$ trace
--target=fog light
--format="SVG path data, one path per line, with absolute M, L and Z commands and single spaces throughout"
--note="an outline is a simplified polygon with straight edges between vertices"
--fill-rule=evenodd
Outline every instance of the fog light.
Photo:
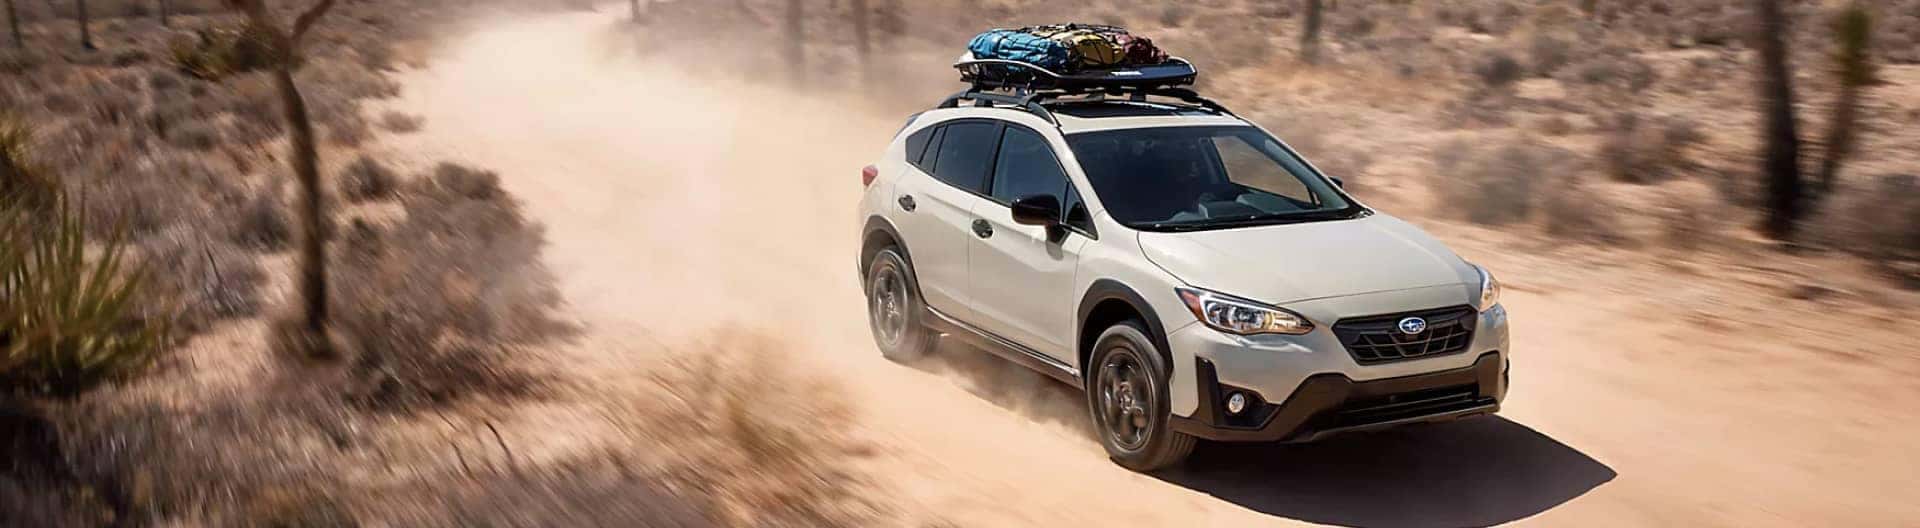
M 1230 414 L 1238 414 L 1244 411 L 1247 405 L 1247 398 L 1244 393 L 1236 392 L 1230 395 L 1227 401 L 1227 409 Z

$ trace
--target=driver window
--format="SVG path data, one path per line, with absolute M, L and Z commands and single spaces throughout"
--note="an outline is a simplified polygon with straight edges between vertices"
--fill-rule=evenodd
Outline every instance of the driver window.
M 1284 167 L 1276 163 L 1263 152 L 1237 135 L 1215 136 L 1213 141 L 1229 179 L 1235 183 L 1263 190 L 1292 199 L 1300 203 L 1317 204 L 1317 196 L 1298 178 L 1286 171 Z
M 1002 138 L 990 195 L 994 201 L 1007 205 L 1016 199 L 1036 195 L 1049 195 L 1062 200 L 1067 186 L 1066 176 L 1046 140 L 1036 132 L 1017 126 L 1008 126 Z

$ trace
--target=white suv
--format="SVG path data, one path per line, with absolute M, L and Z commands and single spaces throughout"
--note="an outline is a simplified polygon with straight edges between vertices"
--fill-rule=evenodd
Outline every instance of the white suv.
M 969 90 L 910 120 L 876 165 L 865 168 L 859 261 L 875 339 L 885 356 L 900 361 L 927 353 L 941 335 L 960 338 L 1082 389 L 1104 445 L 1116 463 L 1143 472 L 1182 461 L 1200 437 L 1220 441 L 1309 441 L 1336 433 L 1496 413 L 1506 392 L 1508 323 L 1494 278 L 1414 226 L 1364 206 L 1270 133 L 1187 90 L 1158 88 L 1123 99 Z

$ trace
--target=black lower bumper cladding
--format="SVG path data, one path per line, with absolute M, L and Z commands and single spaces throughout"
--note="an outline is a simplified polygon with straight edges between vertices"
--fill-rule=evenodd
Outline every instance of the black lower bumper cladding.
M 1277 404 L 1267 403 L 1257 393 L 1222 385 L 1212 361 L 1196 359 L 1196 371 L 1200 387 L 1199 406 L 1192 417 L 1172 417 L 1172 428 L 1197 437 L 1218 441 L 1270 442 L 1275 441 L 1304 442 L 1339 433 L 1389 427 L 1402 424 L 1443 420 L 1496 412 L 1505 396 L 1507 381 L 1499 352 L 1489 352 L 1478 357 L 1471 367 L 1381 380 L 1355 381 L 1341 374 L 1322 374 L 1308 377 L 1285 401 Z M 1237 415 L 1226 412 L 1225 403 L 1229 394 L 1241 391 L 1249 397 L 1248 407 Z

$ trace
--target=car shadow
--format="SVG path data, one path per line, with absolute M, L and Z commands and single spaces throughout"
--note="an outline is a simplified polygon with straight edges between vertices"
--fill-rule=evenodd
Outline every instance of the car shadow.
M 1509 522 L 1535 515 L 1582 495 L 1618 476 L 1612 469 L 1577 450 L 1521 424 L 1496 416 L 1396 429 L 1374 433 L 1345 435 L 1310 444 L 1202 444 L 1185 466 L 1163 472 L 1155 477 L 1263 513 L 1312 523 L 1376 527 L 1483 526 Z

